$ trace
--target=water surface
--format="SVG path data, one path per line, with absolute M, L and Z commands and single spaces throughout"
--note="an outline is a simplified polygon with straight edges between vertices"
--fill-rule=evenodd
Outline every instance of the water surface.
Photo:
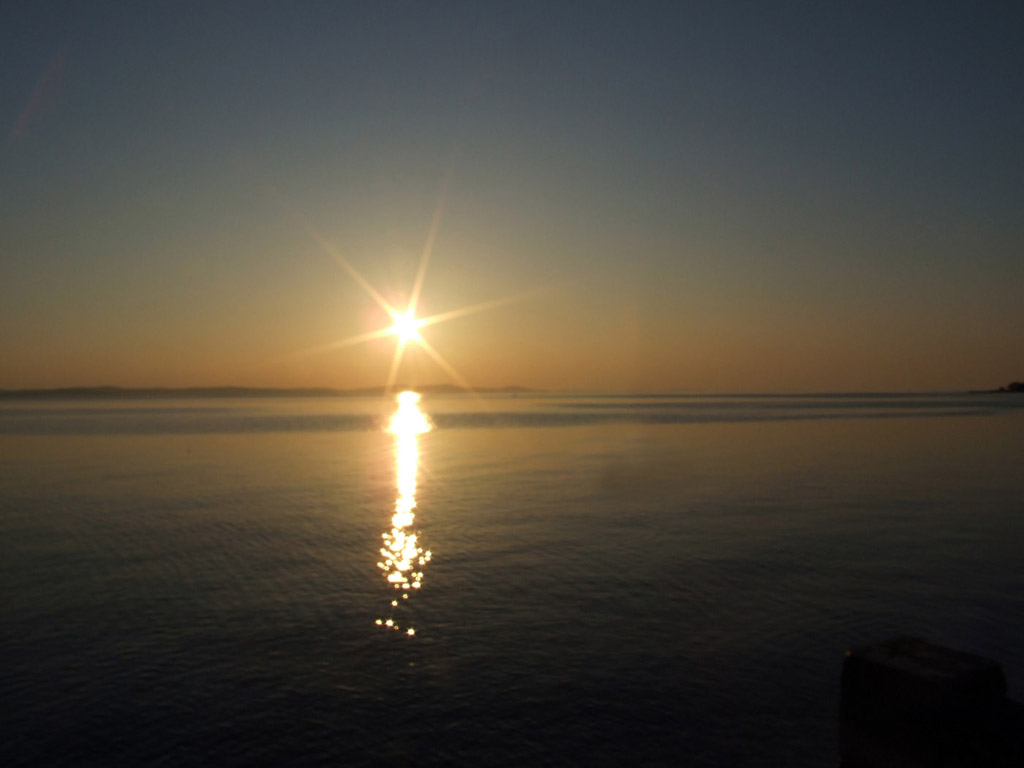
M 996 658 L 1006 665 L 1012 695 L 1024 696 L 1024 572 L 1019 565 L 1024 489 L 1024 400 L 1010 396 L 890 396 L 425 398 L 419 405 L 434 427 L 417 437 L 414 520 L 407 529 L 433 557 L 421 570 L 421 585 L 397 609 L 414 636 L 375 623 L 393 614 L 394 584 L 378 564 L 399 500 L 392 401 L 332 399 L 0 403 L 0 628 L 5 660 L 0 676 L 0 757 L 4 765 L 161 763 L 595 765 L 644 764 L 821 766 L 835 763 L 839 669 L 845 648 L 907 632 Z

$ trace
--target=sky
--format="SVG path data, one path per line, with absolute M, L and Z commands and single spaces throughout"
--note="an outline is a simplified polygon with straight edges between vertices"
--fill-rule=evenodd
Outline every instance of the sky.
M 514 385 L 555 390 L 682 392 L 937 391 L 995 387 L 1024 377 L 1024 44 L 1024 5 L 1012 2 L 587 2 L 219 2 L 59 3 L 13 1 L 0 6 L 0 120 L 0 389 L 99 385 L 168 386 L 369 387 L 387 383 L 397 339 L 336 346 L 393 322 L 352 271 L 391 306 L 405 309 L 428 254 L 416 310 L 420 317 L 478 308 L 420 330 L 436 355 L 410 343 L 393 378 L 408 384 L 464 382 L 478 388 Z

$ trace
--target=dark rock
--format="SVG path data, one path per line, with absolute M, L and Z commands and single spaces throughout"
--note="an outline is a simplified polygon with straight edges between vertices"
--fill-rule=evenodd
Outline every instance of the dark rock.
M 935 645 L 916 638 L 901 638 L 848 651 L 843 664 L 840 715 L 840 749 L 843 768 L 878 768 L 882 766 L 908 768 L 1000 768 L 1024 765 L 1022 742 L 1023 707 L 1007 700 L 1007 681 L 1000 665 L 990 659 Z

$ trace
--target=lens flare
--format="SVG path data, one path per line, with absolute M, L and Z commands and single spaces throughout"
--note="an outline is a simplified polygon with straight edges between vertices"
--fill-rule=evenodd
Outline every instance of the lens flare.
M 407 346 L 415 346 L 423 350 L 451 380 L 467 391 L 473 391 L 473 387 L 421 333 L 420 329 L 526 299 L 546 289 L 540 289 L 470 305 L 454 310 L 420 318 L 416 314 L 440 223 L 447 186 L 447 180 L 439 197 L 414 283 L 403 311 L 393 304 L 358 271 L 354 265 L 298 212 L 292 212 L 300 224 L 331 258 L 338 263 L 363 290 L 391 319 L 392 325 L 289 354 L 284 360 L 345 348 L 391 336 L 395 336 L 396 342 L 391 364 L 386 379 L 385 390 L 390 392 L 396 384 Z

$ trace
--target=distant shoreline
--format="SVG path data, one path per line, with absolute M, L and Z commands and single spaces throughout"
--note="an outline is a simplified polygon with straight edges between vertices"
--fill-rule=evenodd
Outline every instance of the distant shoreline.
M 987 394 L 1024 393 L 1024 382 L 1015 381 L 1010 383 L 1009 385 L 990 390 L 970 390 L 968 394 Z
M 73 387 L 38 389 L 0 390 L 0 399 L 11 400 L 87 399 L 187 399 L 304 397 L 359 397 L 382 396 L 389 393 L 412 389 L 422 394 L 504 394 L 535 393 L 540 391 L 517 386 L 468 389 L 453 385 L 442 384 L 411 387 L 403 385 L 389 388 L 373 387 L 347 390 L 330 388 L 264 388 L 235 386 L 171 388 L 167 387 L 147 388 L 128 388 L 113 386 Z

